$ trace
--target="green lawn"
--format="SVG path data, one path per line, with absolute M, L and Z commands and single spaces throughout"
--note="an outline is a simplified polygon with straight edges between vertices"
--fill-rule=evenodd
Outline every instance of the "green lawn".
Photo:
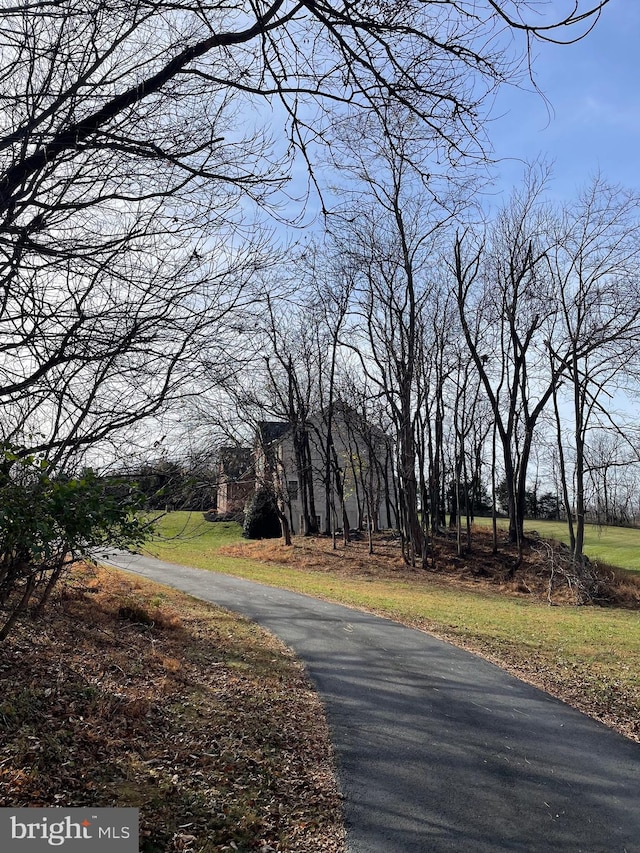
M 542 601 L 493 593 L 468 591 L 441 584 L 432 574 L 418 575 L 411 581 L 353 578 L 219 555 L 220 546 L 240 539 L 240 526 L 230 523 L 206 523 L 199 514 L 173 513 L 161 520 L 160 532 L 169 539 L 157 538 L 147 550 L 164 559 L 214 571 L 220 571 L 369 610 L 427 630 L 484 655 L 623 730 L 640 734 L 640 615 L 635 611 L 593 607 L 552 607 Z M 638 531 L 606 531 L 605 538 L 627 552 L 625 558 L 630 559 L 632 537 L 640 538 Z M 551 531 L 547 524 L 535 524 L 540 533 Z
M 168 552 L 173 550 L 182 554 L 196 553 L 201 554 L 203 550 L 217 551 L 221 547 L 228 543 L 238 541 L 241 536 L 241 527 L 237 523 L 229 522 L 219 522 L 213 523 L 205 521 L 201 512 L 189 512 L 179 511 L 160 515 L 157 526 L 158 535 L 153 543 L 153 547 L 157 546 Z
M 587 524 L 585 530 L 585 553 L 590 557 L 611 565 L 635 571 L 640 571 L 640 529 L 615 527 L 602 527 L 592 524 Z M 568 544 L 569 538 L 566 523 L 553 521 L 533 520 L 525 522 L 525 531 L 536 530 L 542 537 L 555 539 Z M 491 525 L 491 519 L 485 518 L 476 518 L 476 524 L 486 526 Z M 505 520 L 500 520 L 499 525 L 507 527 Z

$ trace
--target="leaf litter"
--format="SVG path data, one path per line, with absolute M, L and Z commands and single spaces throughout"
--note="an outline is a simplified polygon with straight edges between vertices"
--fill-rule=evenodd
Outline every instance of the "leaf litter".
M 278 639 L 240 617 L 151 582 L 105 568 L 83 567 L 60 588 L 56 601 L 39 621 L 24 619 L 0 649 L 0 806 L 126 806 L 140 808 L 141 853 L 239 851 L 266 853 L 343 853 L 344 841 L 341 800 L 335 777 L 333 755 L 323 709 L 299 662 Z

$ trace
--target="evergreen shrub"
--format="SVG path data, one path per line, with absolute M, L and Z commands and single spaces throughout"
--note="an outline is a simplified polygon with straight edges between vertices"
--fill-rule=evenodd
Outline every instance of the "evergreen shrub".
M 256 492 L 246 511 L 242 536 L 249 539 L 259 539 L 278 538 L 282 535 L 280 522 L 278 514 L 275 494 L 271 489 L 263 487 Z

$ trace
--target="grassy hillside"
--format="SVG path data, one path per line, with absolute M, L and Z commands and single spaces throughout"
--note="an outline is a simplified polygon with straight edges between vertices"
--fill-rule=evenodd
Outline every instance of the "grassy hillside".
M 603 527 L 589 523 L 585 529 L 585 553 L 590 557 L 611 565 L 640 572 L 640 529 L 615 527 Z M 554 539 L 566 543 L 570 542 L 566 523 L 560 522 L 539 520 L 525 521 L 525 531 L 537 531 L 542 538 Z M 480 526 L 487 526 L 491 525 L 491 519 L 478 518 L 475 522 Z M 499 524 L 506 528 L 506 523 L 500 520 Z
M 395 544 L 377 544 L 374 557 L 367 556 L 365 543 L 355 543 L 332 552 L 330 540 L 295 539 L 294 548 L 287 548 L 278 541 L 244 543 L 238 525 L 207 524 L 198 517 L 178 513 L 163 520 L 162 530 L 182 529 L 185 537 L 154 541 L 150 551 L 165 559 L 215 571 L 220 571 L 363 608 L 421 628 L 478 653 L 582 709 L 628 735 L 640 740 L 640 619 L 638 611 L 598 607 L 550 606 L 545 599 L 516 586 L 499 588 L 482 583 L 479 577 L 404 571 Z M 629 531 L 624 530 L 618 540 L 614 530 L 611 541 L 624 541 Z M 472 554 L 467 563 L 471 570 L 475 559 Z
M 241 529 L 239 525 L 231 522 L 213 523 L 205 522 L 199 512 L 175 512 L 162 517 L 159 527 L 160 537 L 154 543 L 151 550 L 160 549 L 167 559 L 177 562 L 202 561 L 215 554 L 225 563 L 227 558 L 219 554 L 219 549 L 240 539 Z M 585 552 L 588 556 L 614 566 L 640 572 L 640 529 L 615 527 L 604 527 L 588 524 L 585 533 Z M 543 537 L 568 543 L 569 539 L 565 522 L 533 520 L 525 522 L 525 530 L 536 531 Z M 492 520 L 478 517 L 476 524 L 483 527 L 490 526 Z M 503 519 L 498 525 L 506 529 L 506 524 Z

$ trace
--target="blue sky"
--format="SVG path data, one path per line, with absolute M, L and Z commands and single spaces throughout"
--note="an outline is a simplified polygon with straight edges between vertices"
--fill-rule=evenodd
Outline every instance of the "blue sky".
M 487 190 L 485 210 L 500 204 L 513 188 L 521 182 L 525 162 L 541 157 L 552 164 L 553 176 L 547 193 L 560 201 L 570 200 L 598 171 L 609 182 L 640 191 L 640 0 L 609 0 L 593 30 L 577 43 L 561 45 L 537 42 L 533 46 L 533 69 L 536 82 L 546 98 L 534 90 L 530 81 L 525 80 L 521 87 L 503 86 L 492 107 L 486 131 L 498 162 L 492 171 L 496 178 L 495 185 Z M 575 0 L 550 0 L 549 5 L 537 9 L 549 19 L 555 20 L 572 11 Z M 307 166 L 300 160 L 294 165 L 291 192 L 303 196 L 307 185 Z M 319 214 L 320 202 L 312 195 L 304 221 L 307 225 Z M 580 0 L 580 10 L 586 10 L 598 0 Z M 572 28 L 566 38 L 578 33 Z
M 555 161 L 553 191 L 560 197 L 568 198 L 598 170 L 610 181 L 640 190 L 640 0 L 610 0 L 594 30 L 582 41 L 574 45 L 536 45 L 534 66 L 537 82 L 551 103 L 551 113 L 539 95 L 511 89 L 500 94 L 492 112 L 494 119 L 487 129 L 498 157 L 532 159 L 539 155 Z M 517 159 L 509 159 L 498 165 L 499 187 L 508 187 L 517 181 L 523 170 Z

